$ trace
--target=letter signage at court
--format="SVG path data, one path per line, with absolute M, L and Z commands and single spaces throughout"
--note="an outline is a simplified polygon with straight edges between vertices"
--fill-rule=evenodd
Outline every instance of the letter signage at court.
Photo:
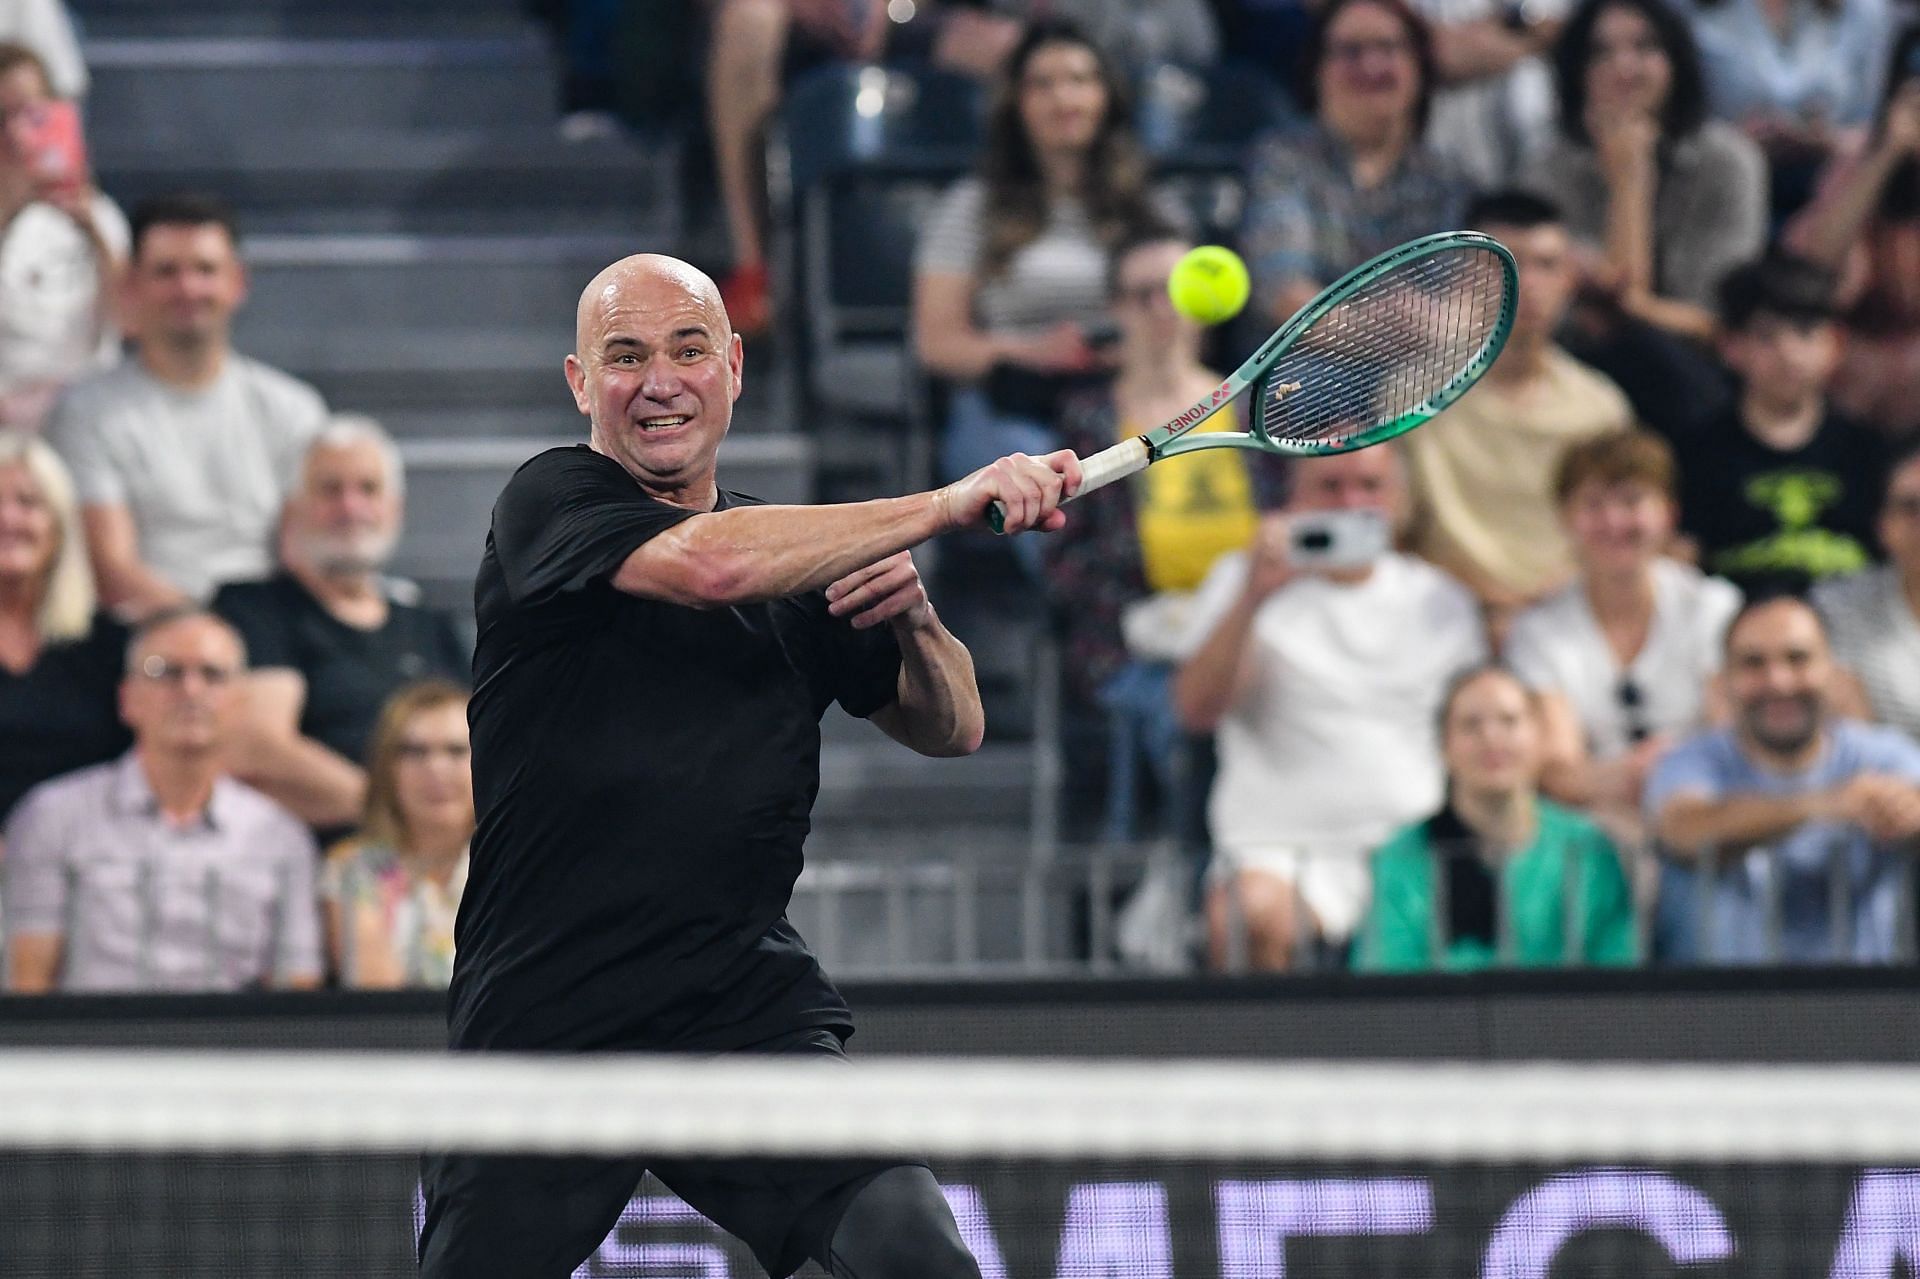
M 1826 1182 L 1825 1197 L 1811 1194 L 1810 1170 L 1756 1167 L 1703 1174 L 1704 1185 L 1657 1168 L 1574 1168 L 1536 1180 L 1495 1166 L 1450 1169 L 1426 1175 L 1328 1176 L 1207 1179 L 1195 1170 L 1124 1180 L 1073 1180 L 1071 1168 L 998 1170 L 991 1177 L 943 1184 L 943 1192 L 984 1279 L 1304 1279 L 1337 1254 L 1336 1279 L 1371 1279 L 1369 1255 L 1394 1273 L 1416 1273 L 1423 1257 L 1480 1258 L 1476 1279 L 1551 1279 L 1581 1236 L 1599 1232 L 1636 1235 L 1665 1253 L 1676 1273 L 1733 1262 L 1755 1273 L 1789 1273 L 1813 1279 L 1901 1279 L 1920 1274 L 1920 1169 L 1866 1169 Z M 633 1199 L 613 1233 L 573 1279 L 759 1279 L 761 1271 L 746 1250 L 673 1196 L 654 1189 Z M 416 1238 L 423 1207 L 414 1199 Z
M 1303 1237 L 1416 1235 L 1430 1231 L 1433 1220 L 1432 1190 L 1425 1178 L 1382 1177 L 1361 1179 L 1222 1181 L 1215 1188 L 1221 1279 L 1282 1279 L 1286 1274 L 1286 1244 L 1289 1239 Z
M 1554 1176 L 1516 1200 L 1494 1230 L 1485 1255 L 1481 1279 L 1548 1279 L 1554 1259 L 1569 1239 L 1591 1230 L 1630 1230 L 1655 1238 L 1675 1263 L 1685 1266 L 1724 1260 L 1734 1254 L 1734 1239 L 1722 1214 L 1702 1192 L 1662 1173 L 1602 1168 Z

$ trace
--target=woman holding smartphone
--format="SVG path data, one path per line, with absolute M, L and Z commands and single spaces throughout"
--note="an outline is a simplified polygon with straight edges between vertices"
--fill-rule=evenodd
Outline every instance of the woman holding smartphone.
M 76 107 L 53 96 L 48 70 L 38 55 L 23 45 L 0 42 L 0 327 L 0 425 L 38 431 L 57 393 L 78 375 L 116 361 L 120 349 L 113 304 L 130 240 L 127 221 L 115 204 L 91 185 Z

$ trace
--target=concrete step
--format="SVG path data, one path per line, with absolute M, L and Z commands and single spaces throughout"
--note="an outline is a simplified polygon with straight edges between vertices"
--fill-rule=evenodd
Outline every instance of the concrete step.
M 1021 743 L 992 743 L 970 756 L 954 759 L 932 759 L 900 747 L 870 728 L 861 738 L 823 741 L 820 792 L 813 813 L 819 827 L 872 827 L 911 828 L 931 821 L 1024 829 L 1033 782 L 1030 750 Z
M 577 434 L 569 438 L 403 439 L 400 444 L 407 469 L 407 520 L 393 570 L 400 575 L 428 581 L 467 583 L 468 591 L 481 556 L 494 499 L 520 464 L 544 449 L 583 438 Z M 810 442 L 798 435 L 732 435 L 722 446 L 719 466 L 723 484 L 775 502 L 811 501 Z
M 250 236 L 245 251 L 253 283 L 248 322 L 253 332 L 282 328 L 303 333 L 315 327 L 376 317 L 380 327 L 419 329 L 443 333 L 522 326 L 551 334 L 557 320 L 570 324 L 580 291 L 603 266 L 642 247 L 629 237 L 540 235 L 506 236 L 267 236 Z
M 552 128 L 536 124 L 490 127 L 315 127 L 328 116 L 323 109 L 265 139 L 220 128 L 176 129 L 165 123 L 117 125 L 105 120 L 92 146 L 102 187 L 124 204 L 184 188 L 214 189 L 253 215 L 286 220 L 326 215 L 381 218 L 433 230 L 433 218 L 459 228 L 468 209 L 487 209 L 492 222 L 524 230 L 631 227 L 637 236 L 660 237 L 672 227 L 660 219 L 676 212 L 676 155 L 665 145 L 620 138 L 565 144 Z
M 557 235 L 587 237 L 620 237 L 642 249 L 669 248 L 680 241 L 678 215 L 668 187 L 648 183 L 654 193 L 644 205 L 601 199 L 584 199 L 576 203 L 537 202 L 485 204 L 409 204 L 325 203 L 318 200 L 245 206 L 245 231 L 250 236 L 397 236 L 401 237 Z M 141 181 L 150 183 L 163 176 L 151 170 Z M 123 190 L 115 187 L 109 193 L 123 199 Z M 176 189 L 169 180 L 165 189 Z
M 566 315 L 537 330 L 396 329 L 341 322 L 304 331 L 277 326 L 255 329 L 245 309 L 236 323 L 237 347 L 312 383 L 334 408 L 420 426 L 419 435 L 444 438 L 505 434 L 582 438 L 585 430 L 564 379 L 562 361 L 574 344 L 570 302 Z M 799 425 L 784 405 L 781 380 L 757 358 L 750 366 L 742 396 L 734 407 L 732 436 L 791 433 Z M 515 419 L 528 424 L 514 431 L 475 430 L 475 426 L 498 427 Z
M 464 36 L 519 34 L 530 24 L 516 0 L 216 0 L 68 0 L 88 39 L 175 37 L 271 37 L 336 38 L 363 36 L 436 37 L 456 32 Z
M 164 129 L 169 135 L 209 133 L 266 140 L 323 123 L 334 129 L 467 127 L 549 120 L 556 116 L 555 71 L 547 44 L 532 32 L 468 38 L 455 27 L 448 34 L 428 39 L 294 39 L 271 37 L 89 39 L 85 51 L 92 77 L 87 111 L 100 128 L 118 130 Z
M 572 344 L 571 310 L 566 315 L 553 317 L 540 329 L 531 318 L 527 327 L 496 330 L 436 330 L 398 329 L 346 321 L 300 330 L 275 323 L 255 328 L 250 310 L 242 310 L 235 325 L 238 348 L 314 383 L 333 405 L 380 415 L 396 407 L 469 409 L 474 407 L 531 406 L 563 411 L 571 406 L 560 363 Z

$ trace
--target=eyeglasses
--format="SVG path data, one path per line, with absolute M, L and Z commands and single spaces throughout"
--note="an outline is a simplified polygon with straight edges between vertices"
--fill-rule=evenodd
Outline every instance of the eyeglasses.
M 1388 58 L 1404 57 L 1412 52 L 1412 42 L 1403 38 L 1341 41 L 1329 42 L 1325 47 L 1324 54 L 1326 61 L 1350 63 L 1359 62 L 1370 54 Z
M 466 744 L 444 743 L 440 744 L 413 742 L 401 742 L 395 752 L 402 762 L 424 762 L 437 755 L 451 762 L 464 762 L 471 756 L 470 746 Z
M 137 673 L 149 681 L 180 687 L 184 685 L 189 675 L 198 675 L 206 685 L 216 688 L 223 687 L 232 681 L 239 672 L 234 668 L 208 663 L 175 663 L 157 655 L 150 655 L 142 660 Z
M 1636 745 L 1651 737 L 1651 726 L 1646 722 L 1644 696 L 1642 690 L 1632 676 L 1623 676 L 1616 688 L 1616 700 L 1626 719 L 1628 740 Z
M 1121 304 L 1143 308 L 1151 306 L 1157 301 L 1170 301 L 1165 281 L 1153 283 L 1119 287 L 1114 294 L 1115 301 Z

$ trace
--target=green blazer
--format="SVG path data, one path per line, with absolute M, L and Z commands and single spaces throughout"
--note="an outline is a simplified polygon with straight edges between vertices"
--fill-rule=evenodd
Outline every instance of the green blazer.
M 1433 939 L 1435 844 L 1460 827 L 1450 813 L 1402 829 L 1372 855 L 1373 896 L 1369 912 L 1355 943 L 1354 967 L 1367 971 L 1469 971 L 1493 966 L 1632 965 L 1638 958 L 1637 929 L 1632 900 L 1618 854 L 1608 837 L 1589 819 L 1543 799 L 1537 801 L 1537 831 L 1533 842 L 1498 866 L 1494 942 L 1473 936 Z M 1574 947 L 1566 944 L 1570 923 L 1578 938 Z M 1502 933 L 1511 955 L 1499 954 Z M 1504 929 L 1497 922 L 1501 910 L 1509 916 Z

